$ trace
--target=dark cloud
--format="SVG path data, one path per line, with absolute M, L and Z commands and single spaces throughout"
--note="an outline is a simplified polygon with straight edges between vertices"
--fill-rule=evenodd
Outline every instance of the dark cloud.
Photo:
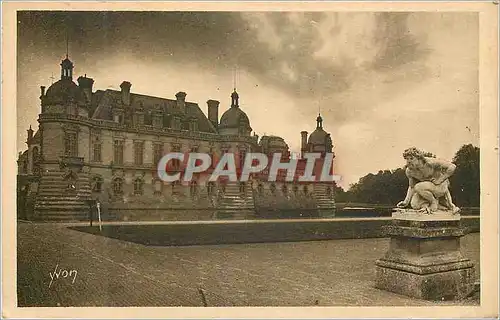
M 333 15 L 320 12 L 305 12 L 301 24 L 291 20 L 289 14 L 281 12 L 261 13 L 280 41 L 270 44 L 258 38 L 257 30 L 238 12 L 32 12 L 19 12 L 18 51 L 20 63 L 34 60 L 39 53 L 52 54 L 59 52 L 64 55 L 66 36 L 70 39 L 70 53 L 77 65 L 91 65 L 99 59 L 107 59 L 126 54 L 141 60 L 159 64 L 173 60 L 179 63 L 197 63 L 206 73 L 219 69 L 229 69 L 236 65 L 252 74 L 266 84 L 299 98 L 306 98 L 316 94 L 327 96 L 346 90 L 355 79 L 351 79 L 352 65 L 348 57 L 316 57 L 315 53 L 329 40 L 321 37 L 316 24 Z M 406 13 L 383 13 L 377 15 L 374 44 L 378 49 L 378 53 L 372 65 L 373 70 L 396 68 L 407 63 L 425 58 L 426 51 L 424 43 L 409 32 Z M 337 23 L 331 33 L 332 38 L 343 27 Z

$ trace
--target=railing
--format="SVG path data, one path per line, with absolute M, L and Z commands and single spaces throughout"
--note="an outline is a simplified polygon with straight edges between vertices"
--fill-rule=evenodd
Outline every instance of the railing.
M 60 159 L 60 163 L 64 165 L 72 165 L 83 166 L 84 164 L 84 159 L 83 157 L 65 156 L 61 156 Z
M 93 119 L 77 115 L 53 113 L 44 113 L 39 115 L 39 121 L 62 120 L 76 121 L 91 126 L 103 127 L 106 129 L 124 131 L 134 133 L 154 134 L 161 135 L 173 136 L 181 138 L 185 138 L 201 140 L 231 142 L 243 142 L 256 144 L 259 138 L 255 136 L 227 135 L 220 135 L 216 133 L 212 133 L 168 128 L 159 128 L 147 125 L 139 126 L 129 126 L 112 121 L 99 119 Z

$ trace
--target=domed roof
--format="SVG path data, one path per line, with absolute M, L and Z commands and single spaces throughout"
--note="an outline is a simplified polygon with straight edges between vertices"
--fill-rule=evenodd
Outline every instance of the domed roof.
M 238 128 L 242 125 L 240 124 L 245 124 L 250 127 L 249 119 L 245 112 L 244 112 L 238 107 L 234 107 L 234 106 L 224 112 L 221 118 L 220 122 L 219 127 L 224 128 Z
M 284 139 L 282 137 L 276 136 L 263 136 L 260 141 L 259 143 L 261 146 L 263 145 L 271 147 L 288 148 L 288 146 Z
M 61 79 L 53 84 L 49 87 L 46 93 L 46 97 L 51 99 L 64 100 L 68 100 L 72 99 L 77 100 L 82 97 L 82 92 L 80 88 L 73 81 L 69 79 Z
M 309 135 L 308 143 L 315 145 L 324 144 L 326 144 L 326 139 L 328 135 L 328 133 L 321 128 L 316 128 L 316 130 Z

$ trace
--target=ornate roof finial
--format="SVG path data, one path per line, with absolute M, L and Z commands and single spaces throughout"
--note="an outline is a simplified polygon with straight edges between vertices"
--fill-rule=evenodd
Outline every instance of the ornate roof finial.
M 322 122 L 323 120 L 320 114 L 318 114 L 318 116 L 316 120 L 317 122 L 317 128 L 322 128 Z
M 70 58 L 69 57 L 69 40 L 68 31 L 66 28 L 66 59 Z

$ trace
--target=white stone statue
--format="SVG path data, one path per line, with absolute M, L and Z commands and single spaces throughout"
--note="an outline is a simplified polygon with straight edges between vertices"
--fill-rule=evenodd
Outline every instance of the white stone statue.
M 453 163 L 443 160 L 425 156 L 423 152 L 415 148 L 411 148 L 404 151 L 403 156 L 407 163 L 406 172 L 406 176 L 408 177 L 409 185 L 405 199 L 397 204 L 397 208 L 405 208 L 409 206 L 413 209 L 423 213 L 430 214 L 437 211 L 447 211 L 456 214 L 461 210 L 453 204 L 449 188 L 450 183 L 448 179 L 454 172 L 456 167 Z

